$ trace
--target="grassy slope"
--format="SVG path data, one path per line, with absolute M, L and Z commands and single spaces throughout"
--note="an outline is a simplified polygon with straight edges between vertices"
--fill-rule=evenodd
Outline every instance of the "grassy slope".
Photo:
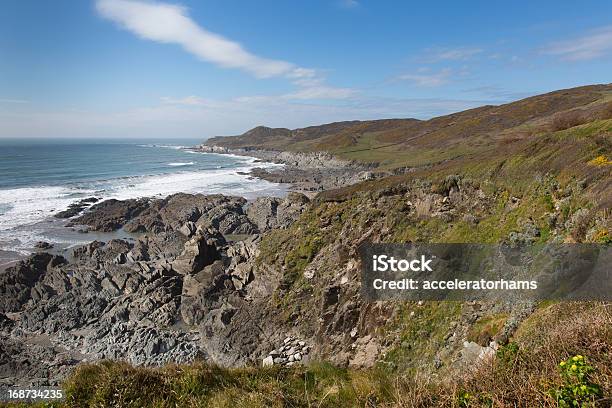
M 108 362 L 81 366 L 66 384 L 67 400 L 58 406 L 79 408 L 89 406 L 104 407 L 361 407 L 557 407 L 549 393 L 565 384 L 557 369 L 559 361 L 588 351 L 588 363 L 597 370 L 590 380 L 609 390 L 612 385 L 612 351 L 610 347 L 612 332 L 612 309 L 598 304 L 582 303 L 572 308 L 569 314 L 566 305 L 552 305 L 540 308 L 524 324 L 525 329 L 517 334 L 515 346 L 501 348 L 494 364 L 481 367 L 470 374 L 438 382 L 409 375 L 392 375 L 381 369 L 348 370 L 321 363 L 288 369 L 274 368 L 247 368 L 231 370 L 199 364 L 151 369 L 135 368 L 126 364 Z M 598 406 L 609 406 L 607 401 L 599 401 Z M 535 326 L 535 330 L 528 330 L 529 326 Z
M 597 85 L 553 92 L 498 106 L 487 106 L 423 121 L 412 119 L 405 119 L 341 122 L 293 130 L 258 127 L 240 136 L 211 138 L 207 144 L 231 147 L 244 147 L 301 151 L 325 150 L 346 158 L 381 163 L 390 167 L 413 164 L 412 160 L 417 160 L 416 164 L 422 162 L 419 157 L 426 152 L 439 153 L 457 150 L 457 154 L 467 151 L 475 152 L 482 148 L 490 147 L 500 140 L 509 140 L 531 136 L 550 128 L 556 114 L 578 108 L 588 111 L 594 116 L 600 113 L 597 106 L 611 99 L 612 85 Z
M 411 172 L 404 176 L 385 178 L 381 184 L 401 183 L 414 178 L 440 178 L 452 174 L 468 175 L 477 179 L 497 178 L 506 180 L 509 185 L 528 184 L 530 178 L 553 172 L 564 181 L 572 178 L 601 179 L 601 173 L 609 173 L 609 165 L 589 166 L 588 162 L 600 156 L 609 162 L 612 158 L 610 136 L 612 129 L 612 85 L 596 85 L 558 91 L 499 106 L 487 106 L 423 121 L 408 119 L 344 122 L 293 130 L 283 129 L 257 128 L 240 136 L 213 138 L 206 142 L 211 145 L 301 151 L 327 151 L 341 158 L 377 164 L 377 172 L 407 167 Z M 602 205 L 609 207 L 612 203 L 612 187 L 609 183 L 592 186 L 593 197 Z M 380 185 L 381 180 L 371 183 L 365 183 L 343 190 L 350 194 L 359 189 L 371 189 L 373 184 Z
M 326 258 L 327 252 L 338 252 L 338 236 L 353 242 L 372 230 L 380 242 L 498 242 L 521 230 L 527 219 L 539 228 L 539 240 L 610 242 L 612 123 L 609 107 L 610 87 L 590 87 L 554 93 L 499 107 L 485 107 L 429 121 L 402 120 L 336 124 L 300 132 L 255 131 L 257 147 L 292 148 L 306 151 L 323 149 L 345 158 L 378 162 L 382 168 L 414 167 L 410 173 L 388 177 L 320 194 L 308 211 L 288 230 L 275 231 L 263 237 L 259 261 L 285 271 L 282 289 L 269 301 L 277 303 L 279 317 L 305 328 L 316 327 L 322 287 L 329 284 L 345 259 Z M 394 343 L 375 367 L 368 370 L 339 369 L 323 363 L 289 369 L 247 368 L 233 371 L 202 365 L 145 370 L 113 362 L 80 368 L 68 382 L 68 406 L 253 406 L 304 407 L 403 406 L 556 406 L 548 391 L 561 385 L 557 362 L 576 354 L 586 355 L 597 370 L 594 379 L 611 398 L 612 380 L 612 320 L 610 306 L 597 303 L 542 304 L 518 329 L 507 348 L 503 348 L 494 363 L 459 375 L 443 371 L 423 379 L 425 362 L 431 363 L 462 305 L 430 302 L 420 309 L 409 303 L 399 306 L 394 318 L 371 332 Z M 457 174 L 467 188 L 481 189 L 486 195 L 475 208 L 463 208 L 449 220 L 407 211 L 405 203 L 421 191 L 444 195 Z M 486 314 L 471 326 L 467 337 L 473 341 L 497 333 L 508 318 L 503 312 Z M 315 262 L 317 266 L 317 280 L 311 283 L 303 278 L 303 271 Z M 582 117 L 574 121 L 566 111 L 579 105 Z M 238 137 L 227 142 L 235 147 L 250 145 Z M 475 223 L 465 219 L 467 213 L 479 219 Z M 554 212 L 557 226 L 551 226 L 550 217 Z M 576 221 L 579 211 L 588 214 Z

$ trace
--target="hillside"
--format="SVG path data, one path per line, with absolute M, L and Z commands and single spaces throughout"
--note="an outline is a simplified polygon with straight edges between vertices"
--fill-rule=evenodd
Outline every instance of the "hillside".
M 557 91 L 498 106 L 486 106 L 427 120 L 407 119 L 394 119 L 339 122 L 291 130 L 283 128 L 271 128 L 259 126 L 239 136 L 214 137 L 207 140 L 205 144 L 234 148 L 272 149 L 294 151 L 329 151 L 346 158 L 375 162 L 390 165 L 397 165 L 422 149 L 439 149 L 449 153 L 461 143 L 462 147 L 485 148 L 499 142 L 534 136 L 548 130 L 558 130 L 560 116 L 574 110 L 583 115 L 586 122 L 596 119 L 608 119 L 612 114 L 606 102 L 612 101 L 612 84 L 587 86 Z M 391 154 L 399 151 L 401 158 L 390 158 Z M 411 150 L 412 154 L 402 152 Z
M 80 318 L 85 328 L 93 315 L 111 328 L 123 319 L 134 325 L 117 347 L 128 347 L 128 355 L 140 356 L 142 349 L 160 351 L 185 328 L 197 334 L 188 351 L 204 349 L 207 361 L 156 368 L 134 367 L 120 361 L 81 365 L 64 384 L 68 397 L 63 406 L 357 407 L 555 407 L 560 406 L 609 407 L 612 400 L 612 310 L 610 302 L 522 301 L 369 301 L 361 295 L 361 243 L 509 243 L 514 244 L 583 243 L 609 245 L 612 241 L 612 85 L 598 85 L 559 91 L 500 106 L 488 106 L 425 121 L 407 119 L 336 123 L 294 130 L 258 127 L 240 136 L 211 138 L 206 144 L 238 149 L 270 149 L 305 152 L 325 151 L 341 158 L 373 164 L 374 179 L 318 193 L 312 201 L 296 192 L 283 199 L 262 197 L 247 205 L 244 199 L 181 194 L 149 202 L 111 200 L 97 204 L 79 220 L 95 230 L 120 228 L 145 234 L 137 246 L 115 239 L 113 244 L 80 248 L 82 284 L 73 278 L 70 289 L 55 289 L 87 314 Z M 44 306 L 45 297 L 25 305 L 26 315 L 64 325 L 65 311 Z M 48 266 L 31 293 L 44 292 L 66 279 L 67 265 Z M 109 359 L 117 341 L 106 329 L 87 344 Z M 152 318 L 162 329 L 139 340 L 139 329 Z M 169 347 L 170 353 L 151 353 L 161 361 L 176 361 L 186 353 Z M 172 283 L 153 306 L 144 303 L 151 288 L 165 289 L 168 282 Z M 299 361 L 284 353 L 286 345 L 301 347 Z M 110 305 L 101 312 L 89 305 L 93 296 Z M 245 241 L 225 241 L 225 235 L 249 234 Z M 109 287 L 114 290 L 87 291 L 90 285 Z M 262 367 L 271 355 L 273 367 Z
M 584 178 L 596 181 L 590 189 L 600 205 L 608 208 L 612 203 L 612 186 L 609 179 L 610 166 L 604 164 L 610 159 L 612 123 L 612 84 L 587 86 L 553 92 L 498 106 L 486 106 L 428 120 L 401 119 L 341 122 L 292 130 L 257 127 L 239 136 L 217 137 L 206 140 L 205 145 L 231 148 L 278 150 L 304 152 L 325 151 L 343 159 L 375 164 L 377 171 L 386 175 L 389 171 L 400 176 L 385 179 L 384 183 L 395 184 L 416 177 L 443 177 L 457 173 L 480 179 L 496 178 L 509 181 L 512 185 L 521 184 L 529 176 L 541 176 L 551 171 L 563 179 Z M 599 166 L 588 163 L 601 155 L 606 159 Z M 353 187 L 346 190 L 351 192 L 362 187 Z

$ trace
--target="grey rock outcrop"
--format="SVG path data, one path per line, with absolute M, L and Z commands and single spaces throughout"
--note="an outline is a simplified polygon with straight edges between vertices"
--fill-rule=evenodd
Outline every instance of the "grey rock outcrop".
M 0 313 L 15 312 L 19 311 L 23 305 L 27 303 L 32 297 L 32 290 L 44 275 L 55 256 L 45 253 L 40 253 L 18 262 L 15 266 L 8 268 L 0 274 Z
M 127 223 L 131 219 L 146 209 L 148 205 L 148 200 L 144 199 L 134 199 L 121 201 L 112 199 L 95 204 L 91 207 L 89 211 L 79 217 L 73 219 L 69 225 L 86 225 L 90 227 L 94 230 L 107 232 L 117 230 Z
M 256 224 L 258 229 L 262 232 L 275 228 L 286 228 L 298 218 L 305 209 L 310 200 L 305 195 L 291 191 L 285 198 L 267 197 L 260 197 L 253 201 L 247 208 L 247 214 L 250 220 Z
M 243 209 L 246 203 L 245 198 L 220 195 L 207 196 L 200 194 L 195 195 L 179 193 L 160 199 L 146 199 L 118 201 L 113 199 L 104 201 L 94 205 L 84 214 L 72 220 L 68 226 L 84 225 L 95 231 L 114 231 L 121 228 L 130 233 L 160 233 L 174 231 L 179 231 L 189 238 L 195 231 L 195 227 L 212 227 L 219 230 L 223 234 L 250 234 L 258 232 L 256 226 L 247 217 Z
M 77 221 L 90 223 L 91 229 L 112 230 L 121 226 L 139 233 L 134 239 L 114 239 L 106 242 L 96 241 L 74 248 L 67 260 L 59 256 L 39 252 L 0 273 L 0 367 L 6 374 L 3 381 L 8 384 L 58 384 L 79 362 L 101 359 L 118 359 L 145 365 L 158 365 L 170 362 L 187 363 L 200 358 L 224 365 L 244 364 L 268 345 L 262 324 L 271 313 L 263 307 L 252 306 L 253 296 L 263 303 L 280 277 L 255 264 L 260 237 L 249 233 L 258 231 L 257 225 L 246 216 L 244 198 L 179 194 L 162 200 L 135 200 L 103 202 L 93 206 Z M 244 233 L 251 236 L 227 241 L 222 233 Z M 288 203 L 288 207 L 305 200 L 298 198 Z
M 216 260 L 220 259 L 220 255 L 217 249 L 225 244 L 225 240 L 221 234 L 217 231 L 210 228 L 206 230 L 199 229 L 196 233 L 185 245 L 183 251 L 172 264 L 173 269 L 183 274 L 193 274 L 200 271 L 205 267 L 212 264 Z

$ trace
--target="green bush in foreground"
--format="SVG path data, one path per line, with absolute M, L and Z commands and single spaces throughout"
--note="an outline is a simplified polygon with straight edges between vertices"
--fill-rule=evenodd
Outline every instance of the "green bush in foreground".
M 602 390 L 600 386 L 591 381 L 591 374 L 596 371 L 592 366 L 588 365 L 585 357 L 581 355 L 577 355 L 566 360 L 560 362 L 559 366 L 564 383 L 561 387 L 552 391 L 552 395 L 554 396 L 560 407 L 591 407 L 595 406 L 595 400 L 601 398 L 602 394 Z

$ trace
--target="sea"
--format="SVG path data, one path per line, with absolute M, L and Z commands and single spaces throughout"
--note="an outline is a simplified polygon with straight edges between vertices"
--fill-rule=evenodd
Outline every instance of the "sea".
M 124 199 L 146 197 L 164 197 L 176 192 L 237 195 L 250 199 L 265 195 L 286 195 L 286 186 L 251 177 L 246 174 L 255 167 L 275 167 L 280 165 L 260 162 L 250 157 L 195 152 L 186 148 L 199 144 L 203 140 L 72 140 L 68 139 L 48 140 L 23 140 L 0 139 L 0 268 L 30 253 L 38 241 L 47 241 L 64 250 L 93 240 L 119 237 L 121 233 L 104 234 L 92 232 L 88 233 L 65 227 L 66 221 L 54 218 L 53 214 L 65 209 L 71 204 L 88 197 Z

